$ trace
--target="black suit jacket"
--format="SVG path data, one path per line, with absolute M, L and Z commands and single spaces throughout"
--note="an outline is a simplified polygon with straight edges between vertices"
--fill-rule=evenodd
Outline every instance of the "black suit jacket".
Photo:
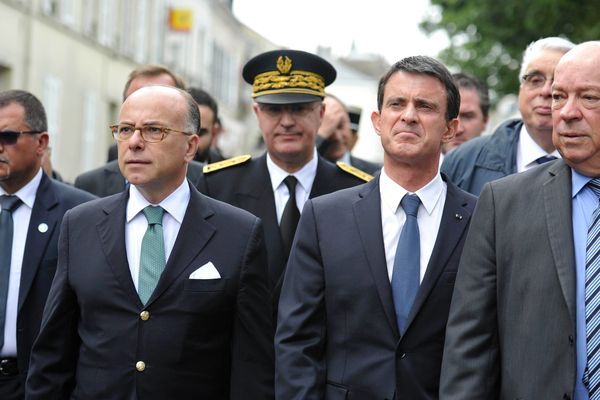
M 104 165 L 95 169 L 83 173 L 78 176 L 74 182 L 74 186 L 100 197 L 105 197 L 122 192 L 126 187 L 126 182 L 119 168 L 118 161 L 114 160 L 108 162 Z M 188 164 L 187 175 L 188 180 L 196 187 L 202 172 L 203 164 L 193 161 Z
M 273 374 L 269 295 L 266 280 L 266 255 L 260 221 L 248 213 L 201 195 L 192 186 L 190 202 L 165 270 L 146 306 L 142 305 L 133 283 L 126 255 L 124 225 L 128 191 L 83 205 L 66 214 L 61 229 L 58 270 L 47 303 L 39 337 L 34 346 L 27 384 L 26 399 L 176 399 L 247 399 L 249 393 L 253 399 L 271 399 Z M 190 274 L 211 261 L 222 279 L 201 280 L 189 279 Z M 145 362 L 145 369 L 139 372 L 135 367 L 139 361 Z M 141 311 L 148 311 L 148 319 L 141 318 Z
M 277 220 L 274 195 L 269 173 L 267 168 L 266 153 L 256 159 L 252 159 L 243 164 L 204 174 L 199 181 L 198 189 L 205 194 L 248 211 L 262 219 L 268 255 L 269 277 L 271 287 L 276 287 L 283 274 L 286 262 L 283 244 Z M 319 156 L 316 175 L 309 198 L 312 198 L 346 188 L 358 185 L 365 182 L 358 178 L 348 174 Z
M 474 197 L 448 182 L 446 199 L 438 235 L 426 272 L 417 294 L 404 336 L 400 336 L 397 325 L 383 242 L 379 182 L 379 177 L 364 185 L 308 201 L 301 218 L 285 276 L 279 306 L 279 318 L 275 342 L 276 352 L 276 395 L 278 399 L 412 399 L 437 399 L 446 321 L 459 260 L 475 201 Z
M 31 349 L 34 341 L 38 334 L 44 307 L 57 266 L 59 229 L 63 216 L 68 209 L 95 198 L 95 196 L 54 180 L 42 174 L 31 214 L 24 251 L 19 289 L 17 321 L 17 351 L 18 367 L 24 383 L 28 368 Z

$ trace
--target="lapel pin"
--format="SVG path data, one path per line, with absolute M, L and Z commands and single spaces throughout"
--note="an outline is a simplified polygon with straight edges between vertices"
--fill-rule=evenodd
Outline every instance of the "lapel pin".
M 463 218 L 463 216 L 462 215 L 457 213 L 456 215 L 455 213 L 455 218 L 458 220 L 462 220 Z
M 48 231 L 48 225 L 46 223 L 42 223 L 38 225 L 38 230 L 40 233 L 44 233 Z

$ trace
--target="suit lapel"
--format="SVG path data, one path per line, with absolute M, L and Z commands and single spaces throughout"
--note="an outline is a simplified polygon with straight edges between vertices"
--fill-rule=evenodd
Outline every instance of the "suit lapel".
M 447 193 L 438 233 L 436 240 L 427 268 L 408 318 L 407 327 L 409 327 L 412 321 L 419 311 L 444 270 L 450 257 L 454 252 L 456 247 L 469 225 L 471 213 L 467 208 L 468 203 L 466 196 L 459 191 L 456 186 L 446 180 L 444 175 L 444 179 L 447 183 Z
M 56 213 L 51 211 L 57 206 L 58 202 L 53 189 L 52 182 L 45 174 L 42 174 L 42 178 L 39 185 L 32 210 L 26 240 L 25 251 L 23 257 L 20 286 L 19 289 L 19 302 L 18 307 L 21 308 L 23 303 L 26 298 L 37 272 L 47 248 L 49 242 L 53 235 L 55 230 L 59 228 L 59 222 Z
M 357 227 L 372 276 L 383 308 L 389 324 L 396 337 L 400 337 L 397 325 L 390 282 L 388 276 L 381 224 L 381 205 L 379 189 L 379 177 L 378 177 L 365 185 L 363 189 L 359 194 L 360 199 L 354 203 L 353 209 Z
M 164 293 L 190 264 L 205 246 L 216 231 L 215 227 L 205 220 L 215 213 L 199 192 L 190 183 L 190 201 L 183 220 L 172 251 L 165 267 L 165 269 L 158 282 L 156 288 L 148 301 L 149 305 Z
M 142 305 L 132 279 L 130 270 L 127 259 L 125 234 L 126 210 L 129 191 L 123 191 L 121 194 L 110 199 L 108 203 L 103 207 L 103 216 L 98 222 L 96 226 L 102 247 L 106 256 L 108 264 L 125 292 L 135 304 L 136 303 L 140 308 Z
M 575 321 L 575 276 L 574 262 L 575 258 L 573 245 L 572 216 L 572 188 L 570 168 L 562 161 L 555 163 L 548 171 L 551 176 L 543 185 L 543 193 L 549 241 L 563 294 L 572 320 Z

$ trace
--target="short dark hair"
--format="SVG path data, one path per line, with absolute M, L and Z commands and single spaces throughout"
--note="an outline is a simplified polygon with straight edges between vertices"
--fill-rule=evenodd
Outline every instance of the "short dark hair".
M 213 112 L 214 116 L 214 123 L 220 124 L 220 121 L 218 111 L 218 105 L 216 101 L 209 93 L 202 89 L 195 87 L 191 87 L 186 90 L 192 97 L 198 105 L 203 105 L 209 108 Z
M 429 75 L 439 80 L 445 86 L 447 101 L 446 120 L 450 121 L 458 116 L 460 103 L 460 95 L 449 71 L 443 64 L 433 58 L 426 56 L 411 56 L 403 59 L 395 63 L 380 80 L 378 86 L 377 101 L 378 109 L 381 113 L 385 87 L 390 78 L 397 72 L 403 72 Z
M 6 107 L 15 102 L 24 108 L 24 121 L 31 131 L 47 132 L 47 119 L 45 110 L 40 100 L 31 93 L 23 90 L 10 90 L 6 91 L 0 92 L 0 108 Z
M 489 92 L 488 87 L 485 83 L 469 73 L 460 72 L 452 75 L 456 84 L 460 90 L 461 88 L 471 90 L 475 90 L 479 98 L 480 108 L 483 115 L 486 119 L 488 116 L 490 107 Z
M 161 65 L 155 64 L 149 64 L 147 65 L 143 65 L 139 67 L 132 71 L 129 75 L 123 91 L 123 101 L 125 101 L 127 92 L 133 80 L 137 78 L 142 76 L 147 77 L 153 77 L 165 74 L 170 76 L 173 80 L 177 88 L 185 90 L 185 82 L 182 77 L 168 69 L 167 67 Z

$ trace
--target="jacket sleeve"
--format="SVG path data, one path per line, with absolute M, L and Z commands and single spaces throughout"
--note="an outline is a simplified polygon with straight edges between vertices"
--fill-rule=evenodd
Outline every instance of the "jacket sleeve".
M 447 326 L 440 385 L 440 399 L 448 400 L 453 399 L 459 400 L 476 399 L 485 400 L 498 398 L 499 376 L 500 369 L 497 314 L 497 277 L 495 241 L 496 219 L 492 187 L 487 183 L 478 201 L 464 248 L 456 280 Z
M 298 227 L 284 278 L 278 313 L 278 322 L 275 339 L 276 366 L 275 389 L 277 399 L 325 399 L 326 375 L 326 362 L 325 357 L 326 335 L 325 286 L 323 268 L 318 242 L 317 229 L 312 200 L 308 200 L 305 206 Z

